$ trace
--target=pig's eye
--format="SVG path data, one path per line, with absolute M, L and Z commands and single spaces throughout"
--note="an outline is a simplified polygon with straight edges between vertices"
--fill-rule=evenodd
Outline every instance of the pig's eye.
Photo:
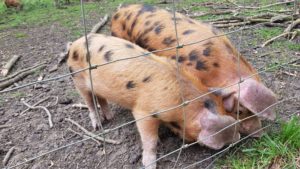
M 244 113 L 241 111 L 238 112 L 237 110 L 236 114 L 242 115 Z

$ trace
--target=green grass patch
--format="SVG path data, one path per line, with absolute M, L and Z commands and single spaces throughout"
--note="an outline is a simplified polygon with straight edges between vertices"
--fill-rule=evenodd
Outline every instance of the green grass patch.
M 14 98 L 21 99 L 22 98 L 26 96 L 27 95 L 23 92 L 18 91 L 13 93 L 12 92 L 11 97 Z
M 25 33 L 21 32 L 17 32 L 12 35 L 15 36 L 17 38 L 24 38 L 29 36 Z
M 300 164 L 297 164 L 297 158 L 300 159 L 300 124 L 299 117 L 293 116 L 290 121 L 286 122 L 281 122 L 281 126 L 278 132 L 273 133 L 269 134 L 265 134 L 261 139 L 253 141 L 250 145 L 246 145 L 239 148 L 240 150 L 232 154 L 228 153 L 224 159 L 218 161 L 219 168 L 224 168 L 224 166 L 233 169 L 247 169 L 251 168 L 260 169 L 268 168 L 272 165 L 277 165 L 281 168 L 290 169 L 296 169 Z
M 282 28 L 278 28 L 274 27 L 275 28 L 261 28 L 255 31 L 255 32 L 257 35 L 259 37 L 265 40 L 267 40 L 273 38 L 273 37 L 278 35 L 282 33 L 283 31 L 283 29 Z

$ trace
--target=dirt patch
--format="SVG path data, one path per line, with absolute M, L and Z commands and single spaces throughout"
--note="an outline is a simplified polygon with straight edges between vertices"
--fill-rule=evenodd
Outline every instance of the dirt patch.
M 16 149 L 9 161 L 9 167 L 38 155 L 62 146 L 81 140 L 81 137 L 69 131 L 68 128 L 78 129 L 63 119 L 68 117 L 76 121 L 92 132 L 92 128 L 88 116 L 88 110 L 84 109 L 72 108 L 70 103 L 76 103 L 83 102 L 77 93 L 70 77 L 28 87 L 12 92 L 1 94 L 0 103 L 0 125 L 6 124 L 12 126 L 4 129 L 0 129 L 0 160 L 2 161 L 6 153 L 12 146 L 16 146 Z M 42 168 L 105 168 L 104 154 L 106 153 L 108 161 L 108 168 L 136 168 L 141 166 L 141 145 L 136 125 L 132 124 L 113 131 L 105 136 L 109 138 L 123 141 L 120 145 L 116 145 L 106 144 L 106 151 L 104 152 L 103 144 L 99 144 L 91 140 L 76 144 L 55 152 L 49 154 L 17 168 L 31 168 L 35 169 Z M 59 67 L 57 71 L 50 73 L 49 71 L 53 66 L 57 64 L 59 54 L 64 48 L 67 41 L 74 40 L 69 31 L 58 24 L 53 24 L 52 26 L 32 27 L 7 30 L 3 33 L 11 34 L 0 41 L 0 56 L 1 64 L 5 63 L 9 57 L 15 54 L 23 56 L 12 71 L 14 72 L 41 62 L 47 62 L 47 66 L 44 70 L 29 76 L 17 84 L 24 84 L 29 82 L 36 81 L 40 74 L 44 74 L 46 78 L 53 77 L 69 73 L 65 65 Z M 300 87 L 299 70 L 291 67 L 283 67 L 272 72 L 266 72 L 261 74 L 262 78 L 266 85 L 278 94 L 278 98 L 281 99 L 299 95 L 300 93 Z M 254 40 L 261 41 L 255 35 L 251 29 L 238 36 L 234 35 L 229 36 L 237 46 L 240 46 L 240 50 L 257 69 L 267 65 L 272 61 L 268 56 L 262 57 L 256 57 L 260 54 L 276 50 L 268 47 L 263 49 L 255 47 L 250 43 Z M 48 96 L 53 96 L 58 98 L 60 103 L 54 106 L 48 107 L 53 116 L 54 127 L 50 129 L 47 121 L 47 117 L 45 113 L 39 110 L 29 111 L 23 115 L 19 114 L 27 107 L 21 103 L 21 99 L 30 100 L 28 101 L 31 105 Z M 178 163 L 177 168 L 181 168 L 197 161 L 202 160 L 217 152 L 197 145 L 184 150 Z M 174 150 L 180 147 L 182 142 L 178 137 L 174 135 L 166 128 L 160 129 L 160 140 L 158 150 L 158 157 Z M 129 121 L 133 120 L 131 113 L 115 105 L 110 105 L 116 114 L 115 118 L 111 121 L 104 124 L 105 129 L 113 128 Z M 284 103 L 277 106 L 277 111 L 282 117 L 300 110 L 299 104 L 295 99 Z M 160 168 L 171 168 L 176 160 L 177 152 L 157 162 Z M 296 53 L 287 49 L 272 57 L 283 58 L 289 61 L 298 57 Z M 210 159 L 195 168 L 205 168 L 211 161 Z M 14 36 L 21 32 L 24 36 Z M 297 76 L 293 76 L 296 70 Z M 4 167 L 0 162 L 0 168 Z M 49 100 L 53 103 L 55 100 Z

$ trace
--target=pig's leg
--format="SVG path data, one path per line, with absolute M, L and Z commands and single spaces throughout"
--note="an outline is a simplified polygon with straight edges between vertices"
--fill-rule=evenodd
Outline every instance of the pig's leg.
M 147 169 L 156 169 L 156 164 L 155 159 L 156 161 L 156 150 L 157 148 L 158 136 L 159 120 L 155 118 L 149 117 L 150 118 L 143 119 L 136 122 L 138 130 L 140 134 L 141 138 L 143 151 L 142 158 L 142 162 L 145 167 L 148 166 Z M 138 119 L 144 117 L 140 115 L 139 116 L 138 112 L 133 112 L 135 119 Z M 148 165 L 153 164 L 150 166 Z
M 102 111 L 103 114 L 107 120 L 111 120 L 114 116 L 114 115 L 111 111 L 108 104 L 107 100 L 99 96 L 97 97 L 98 99 L 98 103 L 100 104 Z
M 91 120 L 94 130 L 96 130 L 100 128 L 100 123 L 97 119 L 97 116 L 94 103 L 93 101 L 93 97 L 92 93 L 87 87 L 80 84 L 80 82 L 79 80 L 77 84 L 75 79 L 74 81 L 76 86 L 80 94 L 83 98 L 89 110 L 90 111 L 89 116 Z M 103 121 L 104 119 L 104 118 L 100 116 L 100 120 Z

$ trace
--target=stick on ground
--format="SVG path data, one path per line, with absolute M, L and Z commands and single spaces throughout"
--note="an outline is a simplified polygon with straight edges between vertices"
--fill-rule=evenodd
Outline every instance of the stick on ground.
M 11 147 L 5 156 L 3 160 L 3 165 L 6 166 L 8 162 L 8 161 L 10 158 L 15 149 L 14 145 L 13 147 Z
M 43 65 L 36 67 L 36 68 L 25 71 L 23 71 L 23 70 L 14 77 L 3 82 L 1 83 L 0 81 L 0 90 L 2 90 L 11 85 L 21 80 L 27 76 L 34 73 L 36 71 L 40 69 L 42 69 L 46 67 L 45 65 Z
M 106 14 L 101 20 L 101 21 L 94 26 L 90 32 L 91 33 L 99 33 L 99 32 L 103 26 L 107 23 L 108 19 L 108 15 Z
M 34 66 L 27 68 L 24 69 L 9 76 L 5 78 L 0 79 L 0 82 L 2 82 L 12 78 L 22 73 L 30 70 L 45 64 L 47 63 L 40 63 L 42 64 L 38 64 Z
M 261 45 L 261 47 L 265 47 L 267 45 L 271 43 L 275 40 L 281 37 L 283 37 L 287 35 L 294 33 L 292 32 L 286 32 L 284 33 L 283 33 L 266 41 L 266 42 Z
M 75 125 L 87 135 L 90 137 L 97 139 L 97 140 L 112 144 L 119 144 L 122 142 L 114 140 L 106 138 L 105 139 L 102 137 L 95 134 L 91 132 L 90 132 L 79 124 L 71 119 L 67 118 L 65 118 L 65 120 L 70 122 Z
M 53 127 L 52 116 L 50 112 L 46 107 L 42 106 L 37 106 L 35 107 L 30 105 L 24 101 L 21 102 L 29 108 L 32 109 L 42 109 L 47 113 L 48 117 L 49 125 L 51 129 Z
M 13 55 L 13 56 L 6 64 L 2 69 L 1 72 L 2 76 L 4 76 L 4 77 L 8 75 L 8 74 L 11 69 L 21 56 L 19 55 Z

